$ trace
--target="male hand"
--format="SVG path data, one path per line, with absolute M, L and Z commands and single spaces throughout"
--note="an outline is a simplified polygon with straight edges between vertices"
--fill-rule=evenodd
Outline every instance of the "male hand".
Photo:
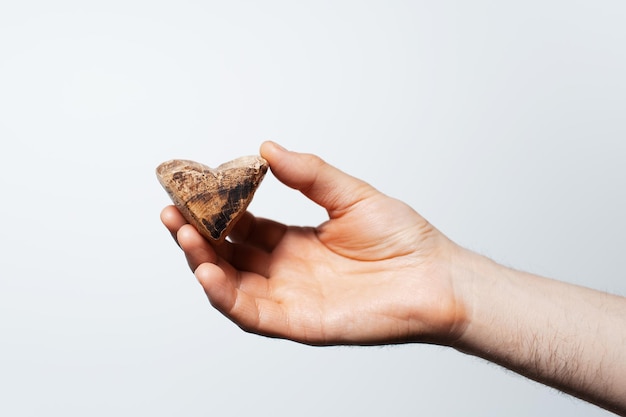
M 274 175 L 286 185 L 301 191 L 307 197 L 327 210 L 330 219 L 317 227 L 292 227 L 246 213 L 233 229 L 229 241 L 213 246 L 188 224 L 174 206 L 167 206 L 160 216 L 185 253 L 190 267 L 203 287 L 212 305 L 246 331 L 316 345 L 343 344 L 374 344 L 419 341 L 447 343 L 459 338 L 466 324 L 467 314 L 452 280 L 450 260 L 460 249 L 408 206 L 379 192 L 368 184 L 344 173 L 313 155 L 290 152 L 270 141 L 261 146 L 261 156 L 267 160 Z

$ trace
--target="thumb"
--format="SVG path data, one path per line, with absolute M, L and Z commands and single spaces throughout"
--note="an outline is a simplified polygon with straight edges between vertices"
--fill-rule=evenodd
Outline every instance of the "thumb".
M 316 155 L 293 152 L 285 149 L 276 143 L 268 141 L 263 143 L 260 150 L 261 156 L 267 160 L 275 177 L 284 184 L 300 191 L 310 199 L 326 209 L 331 218 L 337 217 L 353 205 L 377 192 L 374 188 L 365 182 L 347 174 L 327 163 Z

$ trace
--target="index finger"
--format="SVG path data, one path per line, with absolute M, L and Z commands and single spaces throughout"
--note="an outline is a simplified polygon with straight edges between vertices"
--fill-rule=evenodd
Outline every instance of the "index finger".
M 247 211 L 240 219 L 234 227 L 229 237 L 233 242 L 253 246 L 267 252 L 272 252 L 275 247 L 279 244 L 287 230 L 287 225 L 272 220 L 256 217 Z
M 177 234 L 178 230 L 184 225 L 188 223 L 186 220 L 174 205 L 167 206 L 161 211 L 160 218 L 162 222 L 169 231 L 173 238 L 178 245 Z

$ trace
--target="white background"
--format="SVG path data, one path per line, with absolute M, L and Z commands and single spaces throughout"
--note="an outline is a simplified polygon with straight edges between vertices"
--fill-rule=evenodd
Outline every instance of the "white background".
M 246 334 L 213 310 L 157 216 L 169 201 L 153 173 L 158 163 L 171 158 L 194 159 L 213 166 L 242 155 L 257 153 L 262 140 L 273 139 L 293 150 L 313 152 L 386 193 L 406 201 L 455 241 L 513 267 L 619 294 L 625 294 L 626 202 L 626 4 L 621 1 L 455 1 L 314 1 L 177 1 L 37 2 L 1 0 L 0 7 L 0 248 L 0 416 L 205 416 L 430 415 L 584 416 L 607 415 L 604 411 L 475 358 L 441 347 L 414 345 L 373 348 L 315 348 Z M 292 224 L 315 225 L 324 220 L 323 211 L 269 175 L 249 208 L 256 214 Z

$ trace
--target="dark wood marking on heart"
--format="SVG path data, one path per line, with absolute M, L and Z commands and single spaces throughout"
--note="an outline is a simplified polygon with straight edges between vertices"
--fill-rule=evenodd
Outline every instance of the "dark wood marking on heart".
M 242 207 L 246 202 L 250 194 L 254 192 L 256 187 L 254 182 L 250 181 L 245 181 L 229 189 L 219 189 L 216 197 L 225 202 L 221 206 L 219 211 L 215 215 L 208 219 L 202 217 L 201 222 L 214 239 L 219 239 L 235 216 L 241 213 Z M 200 196 L 196 196 L 196 200 L 201 200 L 206 203 L 207 194 Z
M 209 233 L 213 239 L 218 240 L 220 237 L 222 232 L 225 228 L 226 227 L 226 223 L 223 224 L 218 226 L 214 221 L 203 218 L 201 222 Z M 222 227 L 221 231 L 217 229 L 219 228 L 217 227 Z

